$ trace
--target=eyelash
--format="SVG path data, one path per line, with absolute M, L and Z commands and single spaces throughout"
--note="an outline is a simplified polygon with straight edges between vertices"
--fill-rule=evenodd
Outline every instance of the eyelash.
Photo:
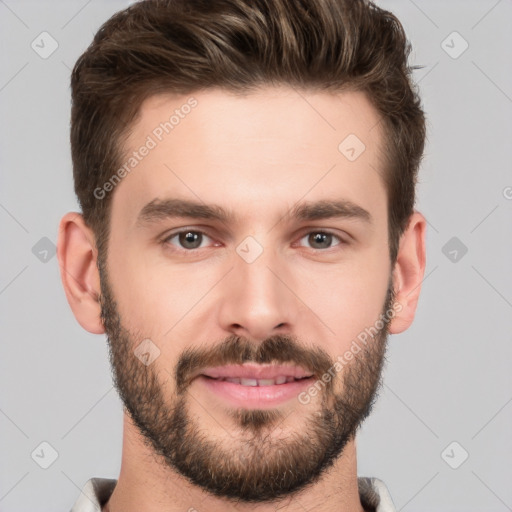
M 324 252 L 328 252 L 338 246 L 346 245 L 347 243 L 344 239 L 332 232 L 328 230 L 323 230 L 319 229 L 317 230 L 312 230 L 305 233 L 301 236 L 299 240 L 301 240 L 308 236 L 312 234 L 322 234 L 331 236 L 338 239 L 339 243 L 331 247 L 324 249 L 310 249 L 314 251 Z M 167 236 L 163 239 L 161 243 L 165 246 L 172 245 L 169 241 L 176 237 L 177 237 L 181 234 L 188 233 L 193 233 L 202 235 L 207 237 L 213 240 L 206 232 L 200 230 L 194 229 L 182 229 L 171 234 Z M 175 245 L 173 250 L 177 252 L 189 253 L 193 253 L 200 250 L 205 248 L 186 249 L 182 248 L 177 248 Z

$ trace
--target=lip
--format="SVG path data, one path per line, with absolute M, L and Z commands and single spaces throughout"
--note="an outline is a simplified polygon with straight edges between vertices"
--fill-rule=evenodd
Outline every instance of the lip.
M 298 367 L 250 365 L 236 365 L 204 369 L 195 379 L 200 386 L 205 388 L 208 393 L 212 393 L 231 406 L 249 409 L 268 409 L 278 406 L 298 397 L 299 393 L 311 385 L 314 381 L 313 375 Z M 294 377 L 300 379 L 280 384 L 262 385 L 255 386 L 222 380 L 226 378 L 273 379 L 280 376 Z
M 242 365 L 228 365 L 220 367 L 208 367 L 201 370 L 198 374 L 209 377 L 213 379 L 232 378 L 261 379 L 273 379 L 280 376 L 291 377 L 298 379 L 303 379 L 307 377 L 311 377 L 312 373 L 299 366 L 281 365 L 263 365 L 246 363 Z

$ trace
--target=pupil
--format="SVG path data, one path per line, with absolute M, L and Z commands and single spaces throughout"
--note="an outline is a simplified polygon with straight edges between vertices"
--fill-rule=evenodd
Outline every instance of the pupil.
M 198 246 L 197 241 L 199 238 L 199 233 L 188 232 L 186 233 L 182 233 L 182 235 L 184 239 L 184 245 L 187 246 L 192 243 L 193 247 L 191 248 L 195 248 Z
M 313 235 L 313 243 L 325 244 L 329 245 L 328 242 L 331 235 L 327 233 L 317 233 Z

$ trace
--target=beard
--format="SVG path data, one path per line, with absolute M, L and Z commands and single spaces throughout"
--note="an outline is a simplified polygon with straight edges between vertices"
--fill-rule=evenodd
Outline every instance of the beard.
M 171 397 L 165 396 L 153 363 L 146 366 L 134 354 L 134 349 L 145 337 L 129 331 L 123 325 L 104 268 L 100 263 L 101 292 L 101 316 L 107 336 L 114 384 L 129 416 L 140 432 L 143 441 L 157 457 L 159 463 L 211 494 L 234 502 L 259 503 L 281 500 L 316 482 L 338 459 L 349 441 L 355 438 L 357 430 L 371 412 L 381 386 L 389 323 L 387 315 L 394 301 L 391 278 L 383 310 L 384 325 L 341 371 L 329 380 L 318 393 L 320 399 L 307 406 L 297 400 L 295 408 L 286 415 L 280 408 L 264 409 L 229 408 L 228 413 L 237 430 L 232 431 L 232 425 L 223 425 L 228 435 L 226 440 L 209 434 L 198 417 L 190 414 L 190 406 L 195 401 L 190 389 L 193 374 L 202 368 L 230 364 L 257 363 L 292 364 L 301 366 L 320 380 L 335 365 L 335 360 L 319 347 L 306 347 L 292 336 L 276 335 L 258 343 L 233 335 L 209 349 L 188 348 L 181 353 L 171 376 L 175 390 Z M 283 427 L 284 421 L 297 410 L 301 413 L 295 421 L 295 428 Z M 283 435 L 271 435 L 279 430 Z

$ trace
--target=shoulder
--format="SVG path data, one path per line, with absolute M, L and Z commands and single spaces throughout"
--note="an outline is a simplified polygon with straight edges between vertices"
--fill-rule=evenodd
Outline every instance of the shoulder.
M 71 512 L 98 512 L 101 508 L 109 499 L 117 483 L 117 479 L 95 478 L 91 478 L 86 483 L 82 489 L 81 493 L 71 510 Z
M 384 482 L 378 478 L 372 477 L 358 477 L 358 484 L 361 503 L 366 509 L 372 512 L 397 512 L 389 492 Z

